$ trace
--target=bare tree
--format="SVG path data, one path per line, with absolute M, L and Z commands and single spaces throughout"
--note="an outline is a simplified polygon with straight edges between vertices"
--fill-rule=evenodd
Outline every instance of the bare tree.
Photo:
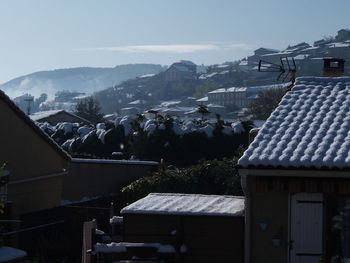
M 276 107 L 285 93 L 285 89 L 281 88 L 271 88 L 269 89 L 264 89 L 259 92 L 257 98 L 253 99 L 248 107 L 248 109 L 247 113 L 252 116 L 253 119 L 262 120 L 263 120 L 267 119 Z

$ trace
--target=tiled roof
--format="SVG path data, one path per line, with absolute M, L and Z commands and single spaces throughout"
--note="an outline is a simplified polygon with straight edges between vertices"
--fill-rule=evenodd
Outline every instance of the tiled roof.
M 294 87 L 284 96 L 279 105 L 266 122 L 253 142 L 245 152 L 238 163 L 240 167 L 271 167 L 294 168 L 327 169 L 341 169 L 350 168 L 350 77 L 329 78 L 303 77 L 297 79 Z

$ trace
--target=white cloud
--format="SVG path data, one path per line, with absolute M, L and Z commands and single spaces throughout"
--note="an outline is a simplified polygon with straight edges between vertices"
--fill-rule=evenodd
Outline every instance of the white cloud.
M 226 45 L 225 49 L 236 49 L 251 50 L 256 48 L 256 46 L 255 45 L 251 45 L 243 43 L 236 43 L 234 44 L 230 44 Z
M 220 44 L 180 44 L 158 45 L 133 45 L 125 46 L 103 47 L 92 48 L 78 49 L 81 51 L 116 51 L 132 53 L 145 52 L 151 52 L 174 53 L 192 53 L 200 51 L 208 51 L 228 49 L 241 49 L 250 50 L 253 48 L 249 45 L 245 44 L 241 43 L 242 44 L 224 44 L 226 45 Z

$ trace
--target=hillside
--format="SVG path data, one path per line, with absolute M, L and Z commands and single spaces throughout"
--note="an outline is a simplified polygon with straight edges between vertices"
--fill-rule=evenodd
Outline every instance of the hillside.
M 113 68 L 98 68 L 84 67 L 64 69 L 60 69 L 49 71 L 42 71 L 19 77 L 0 85 L 0 89 L 4 91 L 12 98 L 28 93 L 38 98 L 42 92 L 48 94 L 49 98 L 53 98 L 56 92 L 64 90 L 81 92 L 89 94 L 108 87 L 117 85 L 123 81 L 143 75 L 148 74 L 155 74 L 164 70 L 161 65 L 149 64 L 128 64 L 126 65 L 120 65 Z

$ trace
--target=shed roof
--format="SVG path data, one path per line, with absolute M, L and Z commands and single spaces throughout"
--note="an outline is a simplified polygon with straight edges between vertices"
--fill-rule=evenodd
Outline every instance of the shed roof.
M 11 108 L 15 113 L 16 114 L 30 127 L 43 139 L 61 155 L 64 159 L 68 160 L 72 159 L 71 158 L 68 153 L 67 153 L 50 137 L 35 124 L 18 106 L 2 91 L 0 89 L 0 100 L 1 100 Z
M 346 169 L 350 168 L 350 77 L 331 78 L 309 77 L 297 78 L 295 85 L 282 99 L 279 105 L 265 123 L 254 141 L 245 152 L 238 163 L 240 167 L 270 167 L 288 169 L 298 169 L 302 168 L 317 169 Z
M 244 197 L 217 195 L 184 194 L 170 193 L 152 193 L 145 197 L 126 207 L 121 210 L 121 214 L 147 214 L 170 215 L 182 215 L 217 216 L 238 216 L 243 214 L 244 208 Z
M 34 113 L 30 115 L 30 118 L 35 121 L 39 121 L 53 116 L 61 114 L 65 114 L 80 120 L 83 122 L 87 123 L 91 123 L 90 121 L 83 118 L 74 114 L 61 109 L 62 110 L 54 110 L 42 111 Z

